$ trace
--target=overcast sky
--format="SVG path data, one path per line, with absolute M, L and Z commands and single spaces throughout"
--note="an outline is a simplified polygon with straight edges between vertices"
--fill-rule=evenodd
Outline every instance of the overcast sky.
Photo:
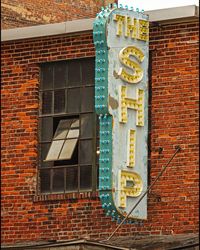
M 118 0 L 118 4 L 128 5 L 130 7 L 132 6 L 134 9 L 139 8 L 139 10 L 145 9 L 144 10 L 144 11 L 149 10 L 159 9 L 180 6 L 194 5 L 198 5 L 199 7 L 199 1 L 197 0 L 142 0 Z

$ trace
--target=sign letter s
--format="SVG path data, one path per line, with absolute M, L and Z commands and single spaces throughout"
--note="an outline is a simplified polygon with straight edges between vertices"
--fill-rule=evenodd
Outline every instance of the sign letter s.
M 143 70 L 139 63 L 130 59 L 131 56 L 136 58 L 140 63 L 144 60 L 144 55 L 142 51 L 138 48 L 134 46 L 129 46 L 124 48 L 120 51 L 119 56 L 120 62 L 125 66 L 134 71 L 133 74 L 129 73 L 126 69 L 122 68 L 121 67 L 118 73 L 118 74 L 121 79 L 129 83 L 137 83 L 141 81 L 143 77 Z

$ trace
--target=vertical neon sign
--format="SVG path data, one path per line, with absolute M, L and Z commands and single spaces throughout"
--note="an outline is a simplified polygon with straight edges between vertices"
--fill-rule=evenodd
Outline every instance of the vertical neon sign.
M 100 120 L 100 159 L 99 188 L 102 205 L 107 214 L 120 221 L 131 209 L 138 200 L 147 187 L 147 162 L 148 152 L 147 147 L 148 125 L 148 50 L 149 26 L 148 17 L 142 13 L 120 8 L 112 9 L 107 8 L 99 13 L 94 23 L 93 31 L 93 35 L 96 52 L 95 81 L 95 108 Z M 147 199 L 144 199 L 130 217 L 132 219 L 147 219 Z

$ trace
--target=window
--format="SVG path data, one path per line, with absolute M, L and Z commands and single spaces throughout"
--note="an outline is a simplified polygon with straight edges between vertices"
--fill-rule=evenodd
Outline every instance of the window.
M 62 192 L 66 193 L 75 192 L 92 191 L 97 189 L 97 175 L 98 171 L 96 150 L 97 148 L 96 139 L 97 121 L 94 109 L 94 58 L 83 59 L 41 64 L 41 71 L 40 100 L 39 143 L 40 150 L 39 169 L 40 189 L 41 193 L 53 193 Z
M 72 158 L 72 155 L 77 144 L 78 139 L 79 135 L 79 120 L 77 119 L 67 119 L 65 120 L 60 120 L 54 136 L 50 147 L 47 155 L 45 161 L 68 160 Z

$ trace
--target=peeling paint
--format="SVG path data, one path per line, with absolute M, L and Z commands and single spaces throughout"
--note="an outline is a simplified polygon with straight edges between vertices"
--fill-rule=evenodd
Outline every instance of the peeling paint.
M 113 73 L 113 75 L 117 80 L 119 77 L 118 73 L 114 70 Z
M 117 100 L 113 98 L 113 97 L 109 95 L 109 106 L 113 109 L 117 109 L 119 105 Z

